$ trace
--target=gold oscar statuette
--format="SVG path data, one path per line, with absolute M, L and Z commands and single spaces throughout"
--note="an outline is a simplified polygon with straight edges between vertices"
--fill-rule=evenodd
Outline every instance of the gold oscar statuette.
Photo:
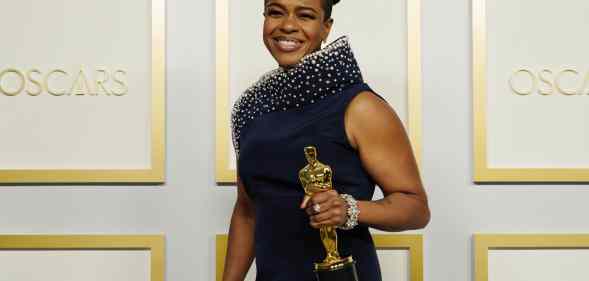
M 326 252 L 326 257 L 322 262 L 314 264 L 314 270 L 318 281 L 358 281 L 355 262 L 352 256 L 342 258 L 338 251 L 338 240 L 336 227 L 320 227 L 320 237 Z M 312 196 L 315 194 L 333 189 L 332 179 L 333 173 L 331 167 L 318 161 L 317 156 L 318 156 L 316 147 L 312 146 L 304 147 L 305 156 L 308 164 L 299 171 L 299 179 L 307 196 Z

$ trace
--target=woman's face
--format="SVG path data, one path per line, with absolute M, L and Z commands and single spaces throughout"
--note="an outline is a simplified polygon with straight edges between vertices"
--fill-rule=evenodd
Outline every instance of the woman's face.
M 287 67 L 296 64 L 306 55 L 320 49 L 322 41 L 326 39 L 329 34 L 333 20 L 326 20 L 322 4 L 322 0 L 267 0 L 265 4 L 263 37 L 265 45 L 280 66 Z

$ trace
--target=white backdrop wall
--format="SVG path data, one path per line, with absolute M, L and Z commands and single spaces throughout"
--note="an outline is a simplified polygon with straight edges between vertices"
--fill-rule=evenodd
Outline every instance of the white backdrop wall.
M 215 87 L 214 0 L 167 0 L 167 61 L 168 127 L 167 184 L 160 186 L 0 186 L 0 233 L 21 233 L 104 233 L 108 234 L 165 233 L 167 238 L 167 281 L 215 280 L 214 239 L 216 233 L 226 233 L 235 195 L 233 187 L 217 187 L 214 174 L 214 91 Z M 541 233 L 589 233 L 589 226 L 584 218 L 589 209 L 589 185 L 491 185 L 477 186 L 472 183 L 471 35 L 470 0 L 422 0 L 423 76 L 423 112 L 424 122 L 422 175 L 430 197 L 432 220 L 425 232 L 425 281 L 473 281 L 471 234 L 476 232 Z M 370 9 L 358 15 L 370 18 Z

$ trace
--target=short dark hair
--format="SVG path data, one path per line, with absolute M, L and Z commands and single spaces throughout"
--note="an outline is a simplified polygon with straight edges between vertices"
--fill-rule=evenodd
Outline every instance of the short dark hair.
M 333 6 L 339 2 L 341 1 L 339 0 L 321 0 L 322 2 L 322 7 L 324 11 L 326 21 L 330 19 L 331 19 L 332 11 Z M 265 5 L 269 0 L 264 0 Z
M 325 20 L 329 20 L 330 19 L 332 14 L 332 10 L 333 6 L 339 2 L 341 0 L 322 0 L 323 10 L 324 8 L 325 14 Z

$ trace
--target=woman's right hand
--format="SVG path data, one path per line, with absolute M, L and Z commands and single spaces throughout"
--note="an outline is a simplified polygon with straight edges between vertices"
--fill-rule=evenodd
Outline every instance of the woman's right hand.
M 301 209 L 305 209 L 310 218 L 310 225 L 314 228 L 319 229 L 323 227 L 336 227 L 345 224 L 347 217 L 347 205 L 336 190 L 325 191 L 316 193 L 312 196 L 305 196 L 301 205 Z

